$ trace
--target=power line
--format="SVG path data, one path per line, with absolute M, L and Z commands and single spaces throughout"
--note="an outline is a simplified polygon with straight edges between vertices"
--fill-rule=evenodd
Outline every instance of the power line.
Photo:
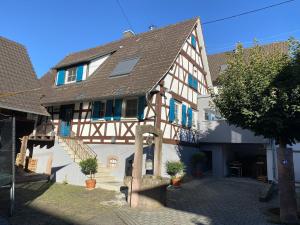
M 203 22 L 202 25 L 210 24 L 213 23 L 223 21 L 229 19 L 230 19 L 241 16 L 253 13 L 264 10 L 281 5 L 295 1 L 296 0 L 289 0 L 275 4 L 260 8 L 248 11 L 238 14 L 222 18 L 214 20 Z
M 116 0 L 117 3 L 126 21 L 132 31 L 134 31 L 133 27 L 130 22 L 130 21 L 125 12 L 122 6 L 119 1 L 120 0 Z
M 263 42 L 267 40 L 271 40 L 275 38 L 279 37 L 283 35 L 287 35 L 300 32 L 300 29 L 295 29 L 297 30 L 293 30 L 285 32 L 284 32 L 269 36 L 260 37 L 254 38 L 260 42 Z M 246 40 L 248 41 L 238 41 L 234 43 L 227 43 L 222 46 L 218 47 L 214 46 L 213 49 L 209 50 L 212 51 L 221 50 L 230 48 L 235 47 L 238 42 L 242 43 L 243 45 L 252 44 L 254 39 L 252 41 Z M 212 47 L 208 46 L 206 47 L 209 49 Z M 215 47 L 217 48 L 214 48 Z

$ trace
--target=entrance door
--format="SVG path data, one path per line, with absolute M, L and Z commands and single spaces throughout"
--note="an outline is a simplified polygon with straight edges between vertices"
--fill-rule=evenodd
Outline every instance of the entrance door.
M 66 137 L 70 136 L 71 132 L 71 123 L 73 115 L 73 111 L 74 105 L 63 105 L 65 106 L 61 106 L 60 113 L 60 134 L 62 137 Z

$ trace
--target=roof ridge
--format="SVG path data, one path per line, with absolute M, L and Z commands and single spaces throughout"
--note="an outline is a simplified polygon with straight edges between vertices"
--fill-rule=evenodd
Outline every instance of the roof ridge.
M 119 39 L 109 42 L 93 47 L 78 51 L 74 52 L 72 52 L 66 55 L 66 57 L 69 56 L 79 53 L 80 53 L 96 49 L 102 47 L 103 47 L 110 44 L 115 44 L 115 43 L 139 37 L 142 35 L 149 33 L 160 31 L 163 29 L 164 29 L 176 26 L 180 24 L 186 23 L 193 20 L 196 22 L 196 21 L 199 17 L 198 16 L 191 19 L 187 19 L 183 21 L 175 23 L 176 24 L 170 24 L 163 27 L 161 27 L 156 29 L 143 32 L 137 34 L 131 37 L 123 37 Z
M 262 47 L 265 47 L 277 44 L 281 44 L 288 43 L 288 41 L 277 41 L 273 42 L 260 45 L 258 46 Z M 219 55 L 223 54 L 230 53 L 235 50 L 234 49 L 234 48 L 231 50 L 229 50 L 217 53 L 209 54 L 207 55 L 210 56 Z M 249 47 L 244 47 L 245 50 L 253 48 L 255 46 L 251 46 Z M 254 44 L 256 43 L 251 43 Z M 241 44 L 243 44 L 242 42 Z

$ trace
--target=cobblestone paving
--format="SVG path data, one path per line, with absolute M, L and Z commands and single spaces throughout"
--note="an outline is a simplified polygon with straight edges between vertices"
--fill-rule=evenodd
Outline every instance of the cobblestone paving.
M 42 184 L 29 184 L 25 186 L 17 188 L 17 195 L 19 200 L 15 216 L 8 220 L 13 225 L 125 225 L 235 225 L 268 225 L 262 212 L 272 205 L 276 205 L 276 200 L 269 203 L 260 203 L 257 198 L 263 184 L 251 180 L 226 178 L 227 179 L 220 179 L 204 178 L 206 179 L 197 180 L 184 184 L 180 189 L 171 189 L 168 193 L 168 206 L 157 210 L 132 209 L 127 206 L 118 206 L 118 204 L 113 204 L 114 200 L 117 202 L 116 193 L 99 189 L 91 191 L 87 191 L 83 188 L 69 185 L 60 185 L 56 184 L 49 186 Z
M 185 184 L 179 189 L 174 189 L 169 192 L 168 201 L 168 207 L 157 211 L 125 210 L 128 216 L 135 219 L 135 224 L 166 224 L 181 225 L 185 224 L 208 225 L 270 225 L 266 221 L 263 211 L 272 206 L 278 205 L 276 199 L 268 203 L 262 203 L 258 201 L 258 196 L 263 184 L 251 180 L 230 178 L 222 179 L 215 179 L 209 178 L 201 180 L 195 180 L 189 183 Z

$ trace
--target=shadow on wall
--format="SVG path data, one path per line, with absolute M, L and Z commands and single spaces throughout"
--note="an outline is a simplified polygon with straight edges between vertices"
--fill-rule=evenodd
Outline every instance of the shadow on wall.
M 51 179 L 54 183 L 55 182 L 57 181 L 56 177 L 56 173 L 60 170 L 69 165 L 70 164 L 64 164 L 66 165 L 56 167 L 52 167 L 51 172 Z
M 153 163 L 154 161 L 154 144 L 151 145 L 147 146 L 146 145 L 143 149 L 143 155 L 145 160 L 152 160 Z M 134 153 L 128 157 L 126 158 L 125 163 L 125 176 L 132 176 L 132 169 L 134 157 Z M 153 169 L 151 170 L 147 170 L 145 165 L 144 163 L 142 168 L 143 170 L 143 174 L 153 174 Z

